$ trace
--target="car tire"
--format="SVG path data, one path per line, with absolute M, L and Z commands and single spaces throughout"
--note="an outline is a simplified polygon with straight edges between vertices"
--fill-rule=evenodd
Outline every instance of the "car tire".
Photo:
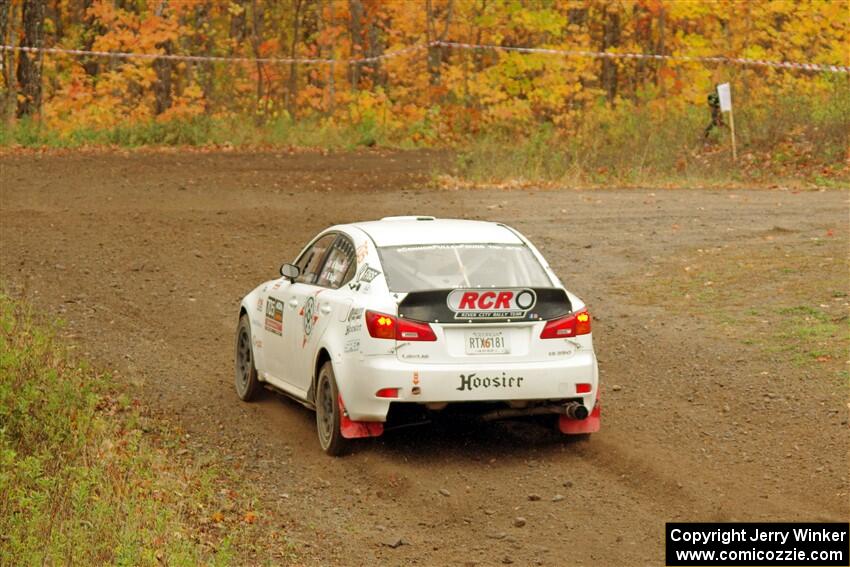
M 236 335 L 235 368 L 235 386 L 236 392 L 240 399 L 247 402 L 256 399 L 262 390 L 262 386 L 259 381 L 257 372 L 254 362 L 253 347 L 249 317 L 244 313 L 240 318 Z
M 341 418 L 341 411 L 339 403 L 339 394 L 331 361 L 326 361 L 320 369 L 317 381 L 315 399 L 317 432 L 320 445 L 323 451 L 330 456 L 338 456 L 343 454 L 349 449 L 350 441 L 342 436 L 340 424 Z

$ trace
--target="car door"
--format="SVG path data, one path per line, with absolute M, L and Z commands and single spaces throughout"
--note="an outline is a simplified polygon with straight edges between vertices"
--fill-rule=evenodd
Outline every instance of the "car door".
M 299 315 L 300 302 L 298 292 L 303 283 L 314 280 L 331 245 L 336 238 L 336 234 L 327 234 L 318 238 L 305 249 L 295 262 L 302 272 L 293 284 L 284 278 L 274 282 L 268 290 L 265 303 L 264 323 L 266 368 L 270 381 L 283 383 L 277 385 L 288 388 L 297 387 L 299 382 L 292 363 L 292 354 L 291 343 L 300 339 L 302 335 L 302 324 Z
M 284 320 L 286 312 L 286 305 L 289 298 L 289 289 L 292 284 L 285 278 L 280 278 L 270 283 L 264 293 L 262 308 L 263 320 L 263 326 L 262 331 L 264 347 L 264 370 L 269 380 L 279 386 L 279 382 L 289 382 L 285 366 L 282 362 L 286 349 L 285 334 L 292 332 Z
M 313 376 L 313 366 L 321 338 L 328 326 L 343 319 L 350 304 L 348 289 L 343 286 L 353 277 L 356 266 L 354 245 L 346 235 L 338 234 L 317 268 L 308 264 L 304 277 L 299 279 L 291 288 L 292 302 L 298 305 L 291 313 L 296 315 L 297 323 L 293 323 L 293 327 L 299 327 L 291 336 L 287 344 L 290 353 L 289 362 L 293 376 L 293 385 L 300 390 L 308 390 Z

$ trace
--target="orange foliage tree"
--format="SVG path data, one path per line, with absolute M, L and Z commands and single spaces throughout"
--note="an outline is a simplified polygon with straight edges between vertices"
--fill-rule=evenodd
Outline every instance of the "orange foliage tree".
M 543 47 L 561 50 L 648 54 L 739 57 L 850 65 L 850 8 L 847 3 L 824 0 L 741 2 L 734 0 L 528 0 L 227 0 L 32 0 L 45 7 L 41 44 L 47 47 L 164 55 L 175 54 L 249 58 L 245 61 L 184 61 L 47 54 L 42 58 L 40 117 L 59 131 L 85 127 L 105 128 L 140 122 L 181 120 L 196 117 L 242 117 L 258 122 L 280 119 L 312 119 L 334 123 L 371 121 L 416 140 L 434 141 L 491 128 L 523 129 L 543 121 L 567 132 L 578 128 L 589 110 L 626 105 L 666 107 L 701 104 L 714 83 L 731 79 L 742 96 L 763 100 L 789 89 L 815 94 L 835 78 L 790 70 L 703 63 L 685 60 L 615 59 L 457 48 L 428 42 L 447 41 L 506 47 Z M 0 11 L 0 39 L 17 46 L 28 39 L 22 15 L 23 0 L 10 0 Z M 19 99 L 31 86 L 17 81 L 9 68 L 26 64 L 25 54 L 2 54 L 4 100 Z M 336 62 L 262 62 L 258 58 L 332 59 Z M 393 57 L 380 58 L 413 45 L 422 47 Z

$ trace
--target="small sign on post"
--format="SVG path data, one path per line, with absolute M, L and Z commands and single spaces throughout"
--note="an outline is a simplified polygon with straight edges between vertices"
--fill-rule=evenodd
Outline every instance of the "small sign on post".
M 717 86 L 717 91 L 721 112 L 729 112 L 729 120 L 732 144 L 733 161 L 737 161 L 736 141 L 733 110 L 732 111 L 732 104 L 731 89 L 729 83 L 724 83 Z

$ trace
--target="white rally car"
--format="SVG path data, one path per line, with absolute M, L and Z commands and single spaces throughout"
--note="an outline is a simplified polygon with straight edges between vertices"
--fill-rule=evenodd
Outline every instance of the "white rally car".
M 279 391 L 315 410 L 319 440 L 324 452 L 335 455 L 343 452 L 349 439 L 381 435 L 392 404 L 413 404 L 433 412 L 461 402 L 487 420 L 532 415 L 556 415 L 562 433 L 588 434 L 599 430 L 598 371 L 591 335 L 591 320 L 583 302 L 565 289 L 537 249 L 520 233 L 504 224 L 428 217 L 390 217 L 381 220 L 334 226 L 321 232 L 302 251 L 293 264 L 282 265 L 279 278 L 260 285 L 242 300 L 237 331 L 235 386 L 240 399 L 249 401 L 264 387 Z

